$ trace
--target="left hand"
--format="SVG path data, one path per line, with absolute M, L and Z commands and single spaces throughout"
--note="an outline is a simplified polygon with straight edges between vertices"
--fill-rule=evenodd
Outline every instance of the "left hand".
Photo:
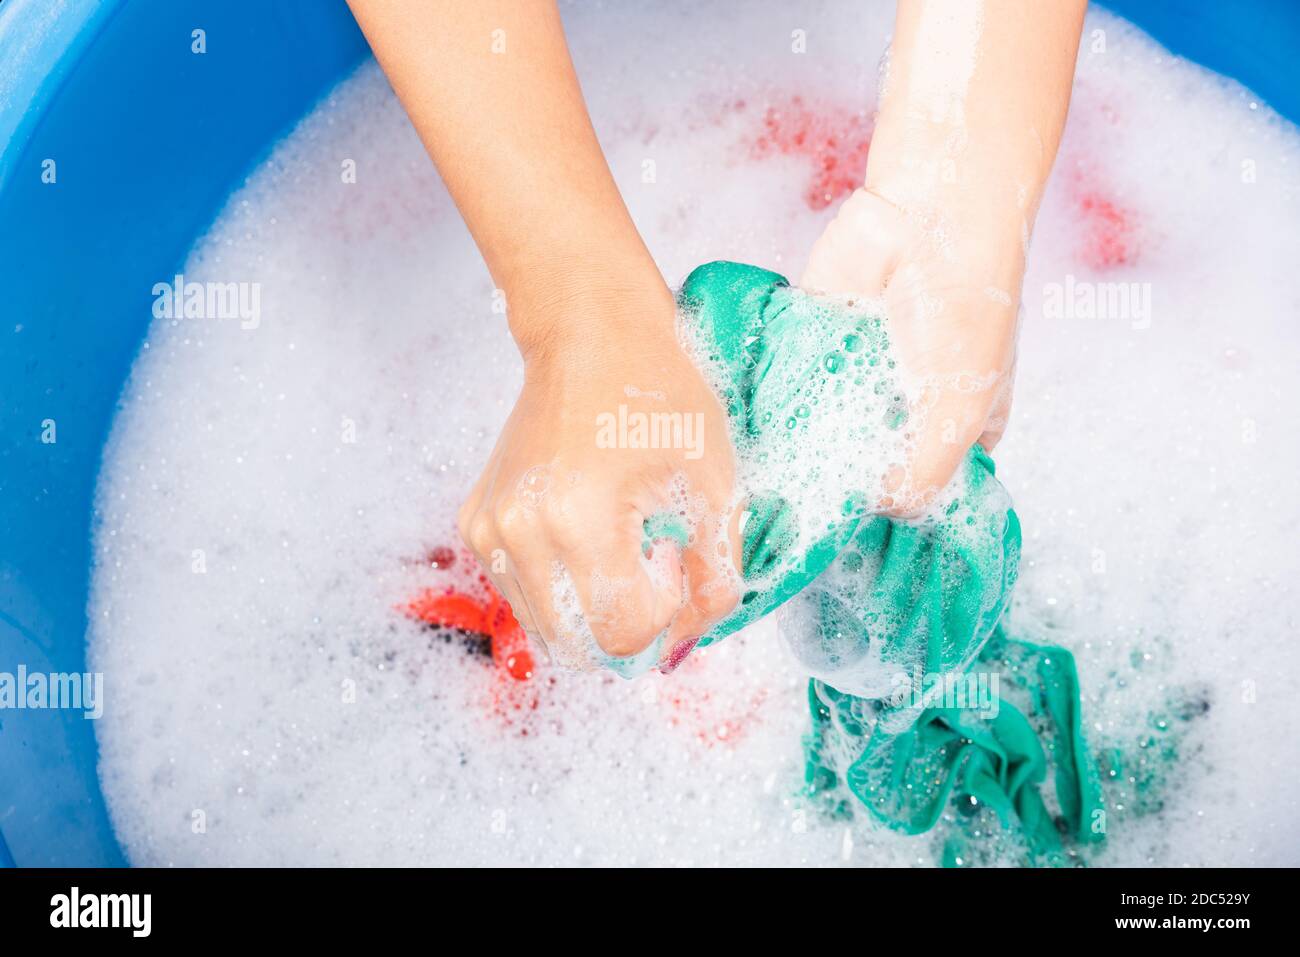
M 1002 435 L 1010 409 L 1015 358 L 1016 321 L 1023 269 L 1022 216 L 1008 216 L 1005 224 L 986 216 L 944 220 L 919 208 L 908 209 L 873 190 L 859 189 L 845 202 L 813 248 L 800 285 L 809 292 L 884 299 L 891 341 L 909 400 L 910 461 L 896 463 L 888 476 L 881 511 L 899 517 L 922 512 L 951 478 L 970 447 L 977 441 L 991 451 Z

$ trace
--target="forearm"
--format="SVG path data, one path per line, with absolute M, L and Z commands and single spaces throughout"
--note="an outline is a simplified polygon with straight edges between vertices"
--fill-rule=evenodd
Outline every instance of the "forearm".
M 938 221 L 956 218 L 972 240 L 967 251 L 974 256 L 1008 231 L 1030 229 L 1059 144 L 1067 110 L 1086 0 L 901 0 L 867 172 L 867 188 L 916 214 Z
M 506 292 L 513 333 L 526 353 L 539 339 L 551 337 L 568 300 L 589 295 L 610 299 L 668 296 L 632 222 L 599 147 L 568 52 L 558 11 L 551 0 L 349 0 L 355 15 L 462 214 L 498 286 Z

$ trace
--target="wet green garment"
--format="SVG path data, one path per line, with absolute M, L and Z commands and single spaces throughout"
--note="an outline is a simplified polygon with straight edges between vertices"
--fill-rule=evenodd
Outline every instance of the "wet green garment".
M 809 683 L 812 731 L 807 739 L 806 774 L 810 792 L 833 801 L 841 782 L 883 824 L 911 835 L 929 831 L 948 810 L 958 822 L 944 849 L 945 864 L 970 860 L 966 842 L 980 827 L 960 828 L 961 820 L 987 819 L 989 808 L 1022 845 L 1031 863 L 1059 863 L 1066 843 L 1100 841 L 1105 823 L 1099 780 L 1082 733 L 1077 673 L 1069 651 L 1011 639 L 998 624 L 1013 588 L 1020 547 L 1020 526 L 988 456 L 977 445 L 954 481 L 961 484 L 939 520 L 924 524 L 903 523 L 867 513 L 864 496 L 847 492 L 840 512 L 801 525 L 824 530 L 815 540 L 800 541 L 794 503 L 774 493 L 750 499 L 751 516 L 743 531 L 745 592 L 741 606 L 701 641 L 715 642 L 792 600 L 812 622 L 811 655 L 830 670 Z M 722 377 L 720 396 L 731 422 L 739 455 L 759 455 L 776 466 L 798 449 L 781 447 L 798 418 L 827 395 L 828 377 L 842 371 L 834 357 L 841 338 L 865 336 L 876 359 L 888 355 L 888 341 L 879 319 L 851 318 L 849 308 L 819 299 L 824 330 L 799 303 L 810 301 L 778 274 L 747 265 L 719 261 L 695 269 L 678 297 L 693 339 Z M 982 680 L 997 693 L 991 698 L 923 697 L 934 682 L 953 676 Z M 853 663 L 859 653 L 868 654 L 896 679 L 893 687 L 879 686 L 880 669 Z M 900 406 L 889 427 L 897 428 L 907 415 Z M 1054 794 L 1044 791 L 1050 772 Z

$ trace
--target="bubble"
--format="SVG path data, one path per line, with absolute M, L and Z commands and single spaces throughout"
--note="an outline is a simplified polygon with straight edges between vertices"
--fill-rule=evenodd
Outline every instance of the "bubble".
M 520 502 L 530 509 L 537 509 L 545 499 L 551 481 L 550 470 L 545 466 L 536 466 L 529 469 L 520 477 L 516 490 L 516 496 Z

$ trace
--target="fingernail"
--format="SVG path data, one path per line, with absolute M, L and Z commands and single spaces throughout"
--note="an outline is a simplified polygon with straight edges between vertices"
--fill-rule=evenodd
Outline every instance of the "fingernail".
M 682 642 L 675 646 L 667 658 L 660 667 L 661 673 L 667 675 L 676 670 L 699 642 L 700 638 L 696 637 Z

